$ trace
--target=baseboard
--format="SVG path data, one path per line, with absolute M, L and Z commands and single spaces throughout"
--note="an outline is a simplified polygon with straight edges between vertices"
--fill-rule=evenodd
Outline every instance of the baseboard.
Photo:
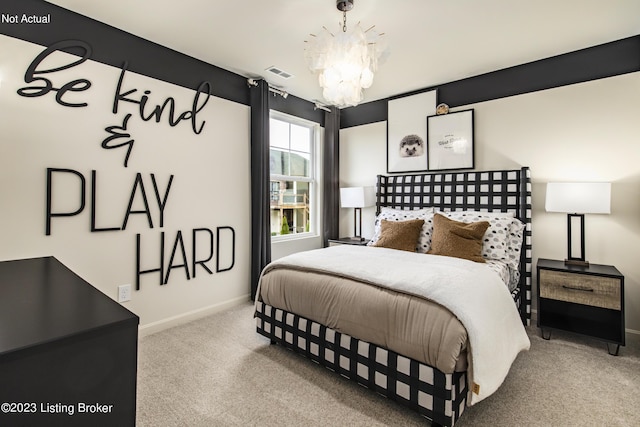
M 180 325 L 217 313 L 227 309 L 247 303 L 250 301 L 250 295 L 248 294 L 227 301 L 188 312 L 182 314 L 158 321 L 143 325 L 139 327 L 139 338 L 140 338 Z
M 625 329 L 625 332 L 629 334 L 640 335 L 640 331 L 631 329 Z

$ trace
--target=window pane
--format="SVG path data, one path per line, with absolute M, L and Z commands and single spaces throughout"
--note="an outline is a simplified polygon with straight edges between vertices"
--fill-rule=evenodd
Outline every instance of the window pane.
M 278 204 L 277 203 L 279 199 L 279 189 L 280 187 L 279 182 L 275 181 L 271 181 L 270 184 L 270 199 L 271 205 L 276 204 Z
M 311 153 L 311 147 L 310 143 L 311 139 L 311 129 L 307 127 L 291 124 L 291 150 L 296 151 L 307 153 Z
M 290 171 L 289 162 L 290 152 L 280 150 L 271 148 L 270 151 L 270 173 L 277 175 L 290 175 Z
M 289 151 L 289 123 L 280 120 L 274 119 L 270 119 L 270 146 L 284 149 Z
M 288 175 L 292 176 L 303 177 L 310 177 L 310 154 L 304 154 L 292 152 L 290 154 L 290 170 Z
M 310 207 L 309 200 L 311 184 L 306 182 L 303 183 L 294 181 L 271 181 L 271 232 L 272 236 L 302 233 L 310 231 L 310 224 L 309 219 Z

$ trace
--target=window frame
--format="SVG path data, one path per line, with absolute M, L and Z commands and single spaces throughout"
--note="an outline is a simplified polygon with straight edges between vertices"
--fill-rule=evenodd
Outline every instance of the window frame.
M 275 181 L 293 181 L 309 183 L 309 217 L 310 231 L 306 231 L 298 233 L 271 235 L 272 242 L 278 242 L 308 238 L 317 238 L 320 234 L 320 208 L 319 204 L 321 191 L 321 179 L 320 175 L 321 165 L 320 153 L 321 135 L 322 128 L 318 123 L 274 110 L 270 110 L 270 119 L 280 120 L 289 124 L 306 127 L 310 129 L 310 159 L 309 166 L 310 170 L 309 177 L 277 174 L 270 173 L 270 182 Z M 297 151 L 292 151 L 289 145 L 289 153 Z

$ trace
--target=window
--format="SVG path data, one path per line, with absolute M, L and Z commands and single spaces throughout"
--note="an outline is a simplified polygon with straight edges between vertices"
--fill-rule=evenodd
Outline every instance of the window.
M 272 111 L 270 121 L 270 188 L 271 232 L 272 236 L 280 236 L 299 235 L 305 233 L 316 233 L 315 219 L 317 178 L 315 174 L 316 168 L 316 158 L 315 153 L 317 136 L 319 125 Z

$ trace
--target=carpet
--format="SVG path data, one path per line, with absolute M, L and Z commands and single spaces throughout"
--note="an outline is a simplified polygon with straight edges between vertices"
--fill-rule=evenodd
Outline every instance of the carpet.
M 268 340 L 256 333 L 252 305 L 248 303 L 210 316 L 145 337 L 140 340 L 138 362 L 137 425 L 141 427 L 188 426 L 429 426 L 428 420 L 396 403 L 388 400 L 280 346 L 270 345 Z M 596 340 L 554 331 L 550 341 L 542 339 L 537 327 L 528 327 L 527 332 L 531 340 L 531 350 L 520 354 L 514 363 L 505 381 L 496 393 L 476 405 L 467 408 L 455 426 L 640 426 L 640 337 L 631 335 L 617 357 L 608 355 L 605 343 Z

